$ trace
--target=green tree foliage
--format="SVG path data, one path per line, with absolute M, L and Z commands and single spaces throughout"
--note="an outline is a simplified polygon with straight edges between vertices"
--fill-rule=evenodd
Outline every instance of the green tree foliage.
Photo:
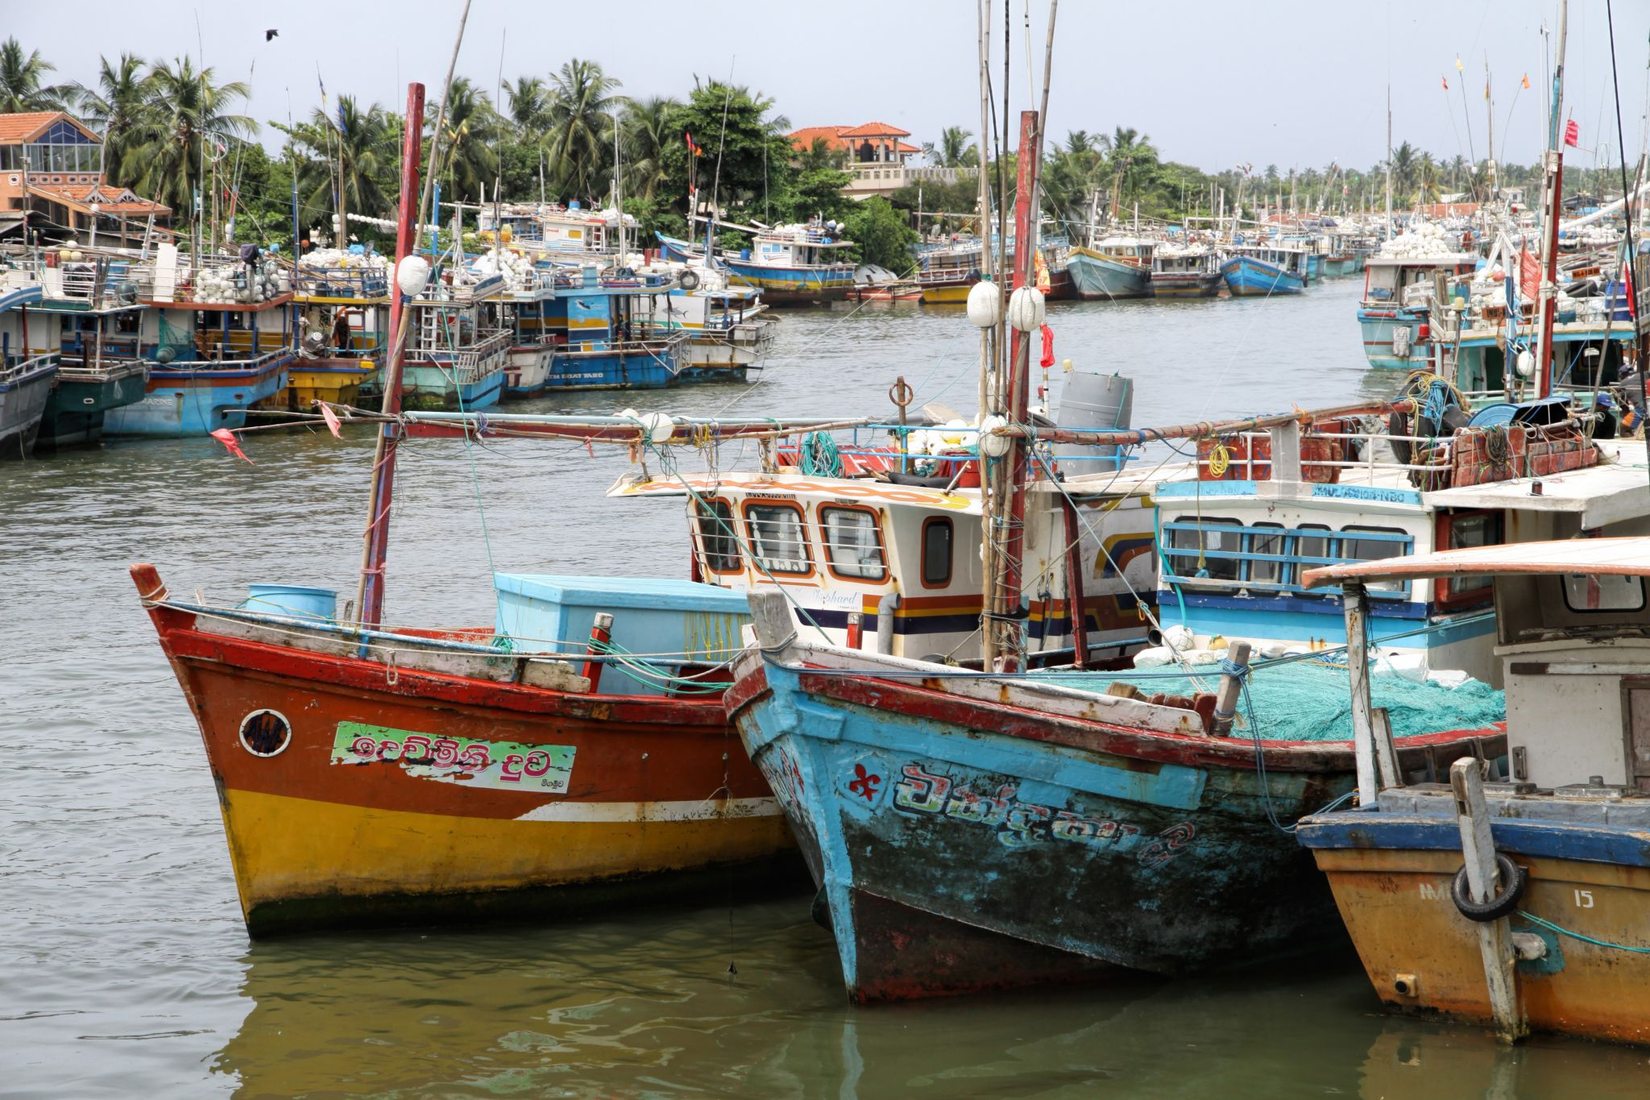
M 306 158 L 295 162 L 299 180 L 300 201 L 305 210 L 336 213 L 342 199 L 343 210 L 375 217 L 386 217 L 397 197 L 401 125 L 377 103 L 362 111 L 354 97 L 341 95 L 331 116 L 317 108 L 310 120 L 286 130 Z
M 503 123 L 483 93 L 468 78 L 460 76 L 454 79 L 448 96 L 438 163 L 433 167 L 436 177 L 444 187 L 443 200 L 478 201 L 484 186 L 491 189 L 499 172 L 498 147 L 503 134 Z M 434 126 L 437 115 L 426 111 L 427 125 Z
M 691 167 L 701 205 L 707 206 L 714 200 L 721 207 L 723 220 L 771 220 L 789 215 L 778 199 L 790 193 L 792 148 L 785 134 L 788 120 L 771 114 L 773 101 L 745 88 L 714 81 L 698 82 L 690 96 L 672 114 L 672 137 L 662 149 L 665 191 L 686 207 Z M 703 155 L 691 155 L 685 138 L 690 133 Z
M 131 157 L 134 147 L 144 139 L 145 131 L 152 126 L 151 117 L 156 106 L 144 61 L 133 54 L 123 54 L 114 62 L 101 58 L 96 89 L 75 84 L 74 97 L 80 118 L 103 135 L 103 171 L 112 183 L 128 186 L 138 181 L 142 166 Z
M 566 62 L 551 79 L 552 90 L 547 115 L 546 151 L 549 171 L 556 190 L 581 199 L 594 199 L 610 183 L 612 168 L 613 128 L 616 116 L 626 101 L 616 93 L 622 82 L 605 75 L 599 63 L 575 59 Z
M 682 106 L 678 101 L 668 98 L 656 97 L 645 100 L 629 102 L 621 119 L 621 145 L 624 158 L 625 193 L 649 203 L 664 194 L 668 176 L 665 165 L 665 151 L 667 147 L 682 142 L 682 136 L 675 131 L 675 114 Z
M 845 236 L 855 242 L 857 257 L 860 261 L 879 265 L 902 275 L 910 272 L 914 265 L 910 248 L 919 238 L 909 225 L 907 217 L 886 199 L 877 196 L 855 204 L 845 217 Z
M 141 136 L 135 139 L 128 156 L 143 166 L 136 189 L 172 208 L 176 220 L 192 224 L 195 193 L 201 191 L 209 173 L 215 170 L 220 179 L 228 180 L 228 157 L 236 142 L 253 137 L 258 125 L 248 116 L 232 113 L 235 106 L 250 95 L 247 84 L 237 81 L 216 84 L 213 68 L 195 69 L 192 59 L 185 57 L 155 65 L 145 81 L 149 88 L 149 108 L 144 112 Z M 203 202 L 202 215 L 210 213 L 210 202 Z

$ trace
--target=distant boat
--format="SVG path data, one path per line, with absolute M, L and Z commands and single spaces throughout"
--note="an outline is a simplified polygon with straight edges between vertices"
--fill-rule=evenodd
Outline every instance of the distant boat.
M 35 447 L 42 449 L 93 443 L 101 439 L 108 410 L 137 402 L 144 397 L 148 365 L 138 352 L 137 329 L 143 307 L 136 302 L 136 286 L 127 279 L 128 263 L 101 258 L 39 269 L 44 297 L 38 309 L 57 320 L 62 351 L 61 363 L 42 421 Z
M 382 363 L 382 347 L 386 340 L 388 306 L 387 263 L 383 257 L 318 250 L 298 259 L 294 299 L 303 323 L 298 355 L 288 373 L 285 407 L 294 411 L 309 411 L 317 400 L 337 404 L 358 404 L 364 390 L 376 383 Z
M 1448 281 L 1471 276 L 1478 261 L 1476 254 L 1452 251 L 1423 256 L 1407 255 L 1376 255 L 1368 258 L 1365 270 L 1365 288 L 1357 313 L 1365 355 L 1370 367 L 1403 370 L 1429 369 L 1433 351 L 1426 337 L 1434 301 L 1435 273 L 1442 272 Z M 1498 325 L 1490 324 L 1492 341 Z
M 1114 237 L 1096 241 L 1086 247 L 1072 247 L 1066 257 L 1066 267 L 1078 297 L 1089 300 L 1108 300 L 1148 297 L 1150 292 L 1151 259 L 1158 242 L 1142 238 Z
M 1267 296 L 1302 293 L 1307 283 L 1307 253 L 1302 249 L 1270 244 L 1241 244 L 1233 247 L 1221 270 L 1228 289 L 1233 296 Z
M 47 334 L 46 325 L 29 317 L 28 306 L 41 302 L 42 290 L 36 283 L 10 288 L 0 287 L 0 457 L 24 456 L 33 447 L 59 365 L 59 349 L 55 333 Z
M 836 228 L 812 223 L 805 225 L 788 225 L 762 231 L 754 235 L 751 248 L 721 258 L 732 285 L 758 288 L 770 304 L 816 304 L 847 299 L 854 289 L 854 263 L 831 259 L 853 244 L 836 236 Z
M 922 301 L 929 305 L 960 305 L 966 303 L 969 291 L 981 278 L 981 245 L 976 241 L 971 246 L 938 248 L 922 253 L 919 258 L 918 282 Z
M 507 288 L 503 276 L 491 275 L 472 283 L 461 281 L 452 286 L 433 279 L 426 292 L 407 304 L 411 314 L 404 372 L 405 403 L 408 408 L 428 410 L 471 410 L 488 408 L 500 401 L 505 381 L 505 368 L 514 336 L 503 324 L 500 308 Z
M 1204 298 L 1217 296 L 1225 284 L 1220 267 L 1221 259 L 1218 253 L 1203 245 L 1182 246 L 1160 245 L 1154 252 L 1150 276 L 1150 286 L 1153 298 Z

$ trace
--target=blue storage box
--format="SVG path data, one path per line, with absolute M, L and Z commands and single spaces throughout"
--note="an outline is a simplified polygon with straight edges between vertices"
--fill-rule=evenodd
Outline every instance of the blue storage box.
M 682 663 L 709 665 L 724 663 L 741 647 L 741 628 L 750 621 L 745 594 L 707 584 L 677 579 L 496 573 L 495 580 L 498 607 L 495 633 L 509 638 L 515 652 L 583 656 L 597 612 L 612 614 L 611 643 L 627 652 L 645 655 L 645 664 L 671 670 Z M 598 687 L 602 694 L 665 694 L 666 684 L 645 675 L 634 675 L 618 663 L 608 663 Z

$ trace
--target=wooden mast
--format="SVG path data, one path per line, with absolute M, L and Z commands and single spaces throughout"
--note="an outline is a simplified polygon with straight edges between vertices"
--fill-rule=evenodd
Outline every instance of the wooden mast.
M 414 220 L 417 214 L 425 89 L 421 83 L 409 83 L 404 128 L 402 171 L 396 237 L 395 263 L 390 276 L 390 343 L 385 353 L 384 414 L 394 419 L 401 411 L 403 357 L 406 329 L 405 297 L 397 282 L 403 260 L 416 252 Z M 398 445 L 403 431 L 397 418 L 383 423 L 375 448 L 374 475 L 358 597 L 358 620 L 364 629 L 381 626 L 390 511 Z
M 1007 503 L 1006 522 L 1000 523 L 1002 534 L 988 628 L 995 640 L 995 657 L 1002 671 L 1019 671 L 1024 660 L 1024 634 L 1021 616 L 1025 499 L 1029 465 L 1029 441 L 1015 434 L 998 467 L 1007 492 L 993 496 Z M 1021 112 L 1017 170 L 1013 285 L 1016 291 L 1031 284 L 1035 252 L 1034 206 L 1039 157 L 1039 113 L 1033 110 Z M 1013 327 L 1005 397 L 1009 422 L 1018 426 L 1027 423 L 1029 400 L 1029 333 Z
M 1540 400 L 1550 394 L 1552 379 L 1552 331 L 1556 315 L 1558 242 L 1562 187 L 1563 137 L 1560 132 L 1567 25 L 1567 0 L 1561 0 L 1556 61 L 1550 98 L 1549 145 L 1544 158 L 1544 217 L 1542 243 L 1542 277 L 1540 285 L 1535 376 L 1535 397 Z

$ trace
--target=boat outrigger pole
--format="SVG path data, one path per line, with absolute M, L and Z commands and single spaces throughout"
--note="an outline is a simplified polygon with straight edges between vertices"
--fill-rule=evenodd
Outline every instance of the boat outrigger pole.
M 417 212 L 425 91 L 424 84 L 409 83 L 404 128 L 402 173 L 396 232 L 395 264 L 390 279 L 391 298 L 389 324 L 390 342 L 385 352 L 383 412 L 392 418 L 381 426 L 375 448 L 372 489 L 357 601 L 357 619 L 364 630 L 381 626 L 390 511 L 397 452 L 403 429 L 396 418 L 401 410 L 403 358 L 406 331 L 404 295 L 398 283 L 402 262 L 416 251 L 414 228 Z
M 1567 0 L 1561 0 L 1555 68 L 1550 96 L 1549 146 L 1544 155 L 1542 249 L 1542 273 L 1539 291 L 1535 393 L 1537 400 L 1549 396 L 1552 383 L 1552 338 L 1556 312 L 1559 221 L 1561 216 L 1562 171 L 1564 136 L 1560 131 L 1567 24 Z

